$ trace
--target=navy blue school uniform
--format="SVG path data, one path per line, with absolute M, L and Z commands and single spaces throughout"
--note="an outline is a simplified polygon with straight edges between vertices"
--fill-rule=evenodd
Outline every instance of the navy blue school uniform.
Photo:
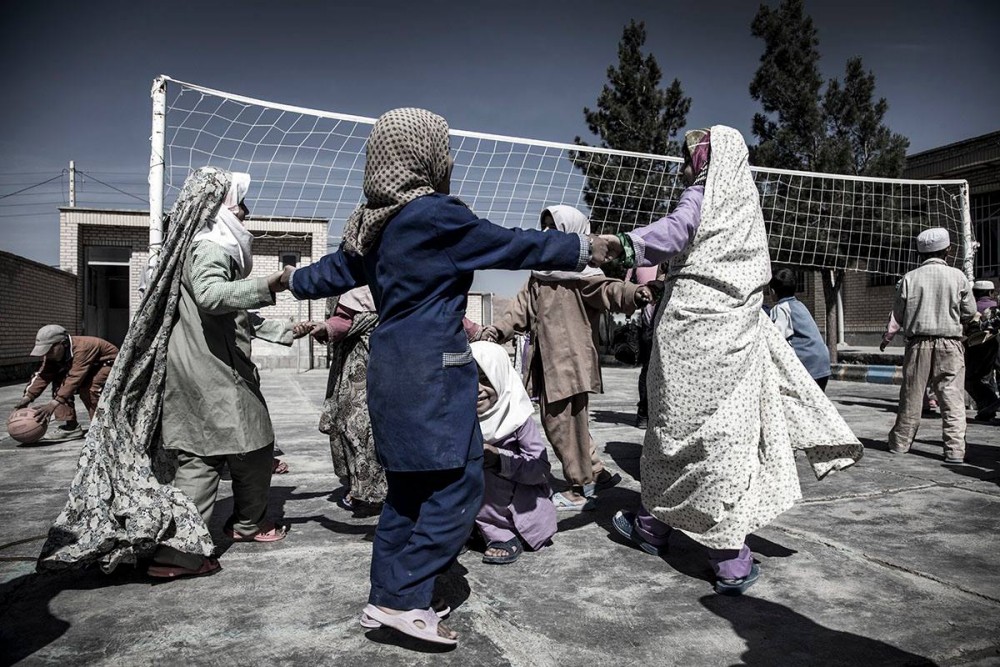
M 375 534 L 370 603 L 403 610 L 429 607 L 435 575 L 449 566 L 469 534 L 482 499 L 482 439 L 475 408 L 478 386 L 478 375 L 462 324 L 475 269 L 582 270 L 591 255 L 587 237 L 553 231 L 506 229 L 476 217 L 460 200 L 439 193 L 413 199 L 387 223 L 375 245 L 361 258 L 339 250 L 293 273 L 290 288 L 297 299 L 314 299 L 340 294 L 360 285 L 369 284 L 381 322 L 371 336 L 368 375 L 368 402 L 377 452 L 391 487 Z

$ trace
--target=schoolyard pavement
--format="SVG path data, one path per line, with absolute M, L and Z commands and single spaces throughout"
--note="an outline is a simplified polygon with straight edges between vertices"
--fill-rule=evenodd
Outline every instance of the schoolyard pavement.
M 462 635 L 457 649 L 441 651 L 386 630 L 363 630 L 357 620 L 366 598 L 373 518 L 355 518 L 334 504 L 339 493 L 326 438 L 316 430 L 326 379 L 325 371 L 263 373 L 263 387 L 290 473 L 273 478 L 269 513 L 293 525 L 288 539 L 274 544 L 233 544 L 222 536 L 222 524 L 232 507 L 228 481 L 223 483 L 212 526 L 224 570 L 212 577 L 160 583 L 147 579 L 141 567 L 123 566 L 110 575 L 91 570 L 49 575 L 34 574 L 34 562 L 46 531 L 64 503 L 82 441 L 42 446 L 21 446 L 0 431 L 0 663 L 96 665 L 596 665 L 1000 665 L 1000 426 L 969 424 L 967 465 L 942 465 L 939 419 L 924 418 L 912 453 L 895 457 L 886 452 L 885 437 L 893 421 L 897 387 L 832 381 L 828 393 L 866 447 L 864 459 L 853 468 L 818 482 L 799 456 L 803 501 L 747 540 L 761 566 L 761 579 L 741 598 L 715 596 L 705 556 L 693 541 L 675 533 L 666 558 L 654 557 L 624 544 L 610 525 L 615 511 L 638 507 L 642 432 L 633 427 L 637 369 L 607 368 L 605 394 L 592 399 L 592 431 L 609 467 L 622 471 L 623 484 L 602 494 L 597 512 L 562 515 L 554 546 L 523 555 L 513 566 L 485 565 L 472 549 L 438 582 L 438 589 L 454 609 L 449 624 Z M 0 386 L 0 415 L 6 416 L 21 393 L 20 385 Z

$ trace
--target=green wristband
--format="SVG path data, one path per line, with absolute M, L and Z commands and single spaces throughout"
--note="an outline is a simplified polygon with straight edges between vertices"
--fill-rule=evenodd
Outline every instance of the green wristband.
M 626 269 L 634 267 L 636 263 L 634 246 L 630 237 L 625 233 L 617 233 L 616 236 L 619 240 L 623 249 L 623 254 L 620 260 L 622 264 Z

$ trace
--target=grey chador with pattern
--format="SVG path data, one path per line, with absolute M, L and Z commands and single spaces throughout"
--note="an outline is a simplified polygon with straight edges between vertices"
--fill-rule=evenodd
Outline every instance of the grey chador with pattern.
M 854 464 L 864 453 L 861 444 L 762 310 L 763 292 L 770 278 L 768 247 L 757 191 L 749 170 L 747 149 L 741 135 L 730 127 L 711 127 L 711 160 L 698 230 L 690 246 L 670 261 L 663 304 L 657 317 L 653 352 L 649 369 L 649 421 L 641 458 L 642 503 L 656 518 L 691 535 L 698 542 L 712 549 L 741 549 L 745 536 L 774 519 L 801 497 L 793 453 L 804 449 L 817 477 Z
M 364 183 L 364 193 L 367 201 L 359 206 L 348 219 L 343 236 L 346 250 L 363 256 L 374 245 L 386 223 L 408 203 L 417 198 L 434 192 L 434 185 L 443 182 L 449 170 L 449 129 L 445 119 L 424 109 L 414 108 L 400 108 L 385 112 L 375 124 L 367 141 Z
M 193 237 L 203 222 L 214 217 L 230 186 L 229 173 L 205 166 L 195 171 L 186 181 L 166 221 L 167 233 L 156 270 L 140 303 L 104 389 L 84 445 L 65 507 L 50 529 L 38 563 L 38 570 L 62 568 L 100 562 L 102 569 L 112 571 L 120 562 L 133 563 L 138 557 L 151 555 L 158 543 L 183 552 L 210 555 L 215 547 L 208 530 L 195 505 L 180 491 L 169 484 L 176 468 L 176 458 L 162 447 L 160 423 L 163 401 L 168 345 L 179 301 L 183 268 Z

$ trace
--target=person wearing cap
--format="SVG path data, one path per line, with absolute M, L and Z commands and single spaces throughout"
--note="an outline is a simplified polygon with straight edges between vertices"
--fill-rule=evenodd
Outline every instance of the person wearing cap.
M 949 232 L 943 228 L 932 228 L 922 232 L 915 238 L 921 265 L 904 275 L 897 288 L 892 312 L 906 340 L 900 398 L 896 421 L 888 436 L 889 451 L 895 455 L 908 452 L 919 427 L 923 397 L 929 382 L 937 396 L 942 416 L 945 462 L 955 464 L 964 463 L 966 423 L 964 390 L 965 378 L 965 357 L 962 339 L 964 322 L 971 320 L 976 313 L 970 282 L 961 271 L 948 265 L 946 261 L 951 246 Z
M 985 326 L 981 324 L 995 321 L 1000 316 L 997 301 L 991 296 L 995 285 L 989 280 L 978 280 L 973 285 L 973 295 L 979 317 L 967 325 L 965 345 L 966 374 L 965 388 L 975 402 L 977 412 L 974 418 L 978 421 L 992 421 L 1000 408 L 1000 399 L 993 387 L 993 380 L 1000 350 L 1000 339 L 998 339 L 995 326 Z
M 54 323 L 40 327 L 30 356 L 43 357 L 42 365 L 32 377 L 15 409 L 25 408 L 40 396 L 48 386 L 52 386 L 52 400 L 34 411 L 39 422 L 52 418 L 64 422 L 59 428 L 49 432 L 42 438 L 43 442 L 58 442 L 82 438 L 84 433 L 78 424 L 74 402 L 74 395 L 79 394 L 92 420 L 102 390 L 110 373 L 111 367 L 118 353 L 118 347 L 103 339 L 89 336 L 70 336 L 65 328 Z

